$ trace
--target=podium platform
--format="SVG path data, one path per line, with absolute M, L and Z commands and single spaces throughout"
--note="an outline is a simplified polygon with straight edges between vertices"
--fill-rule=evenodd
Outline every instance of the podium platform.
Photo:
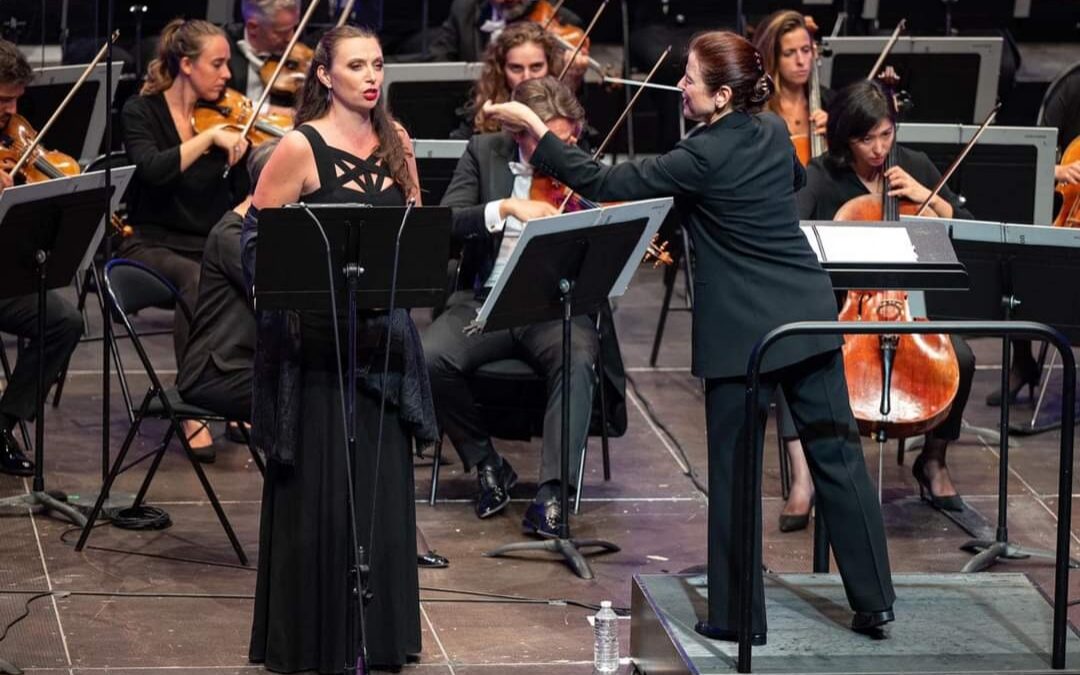
M 838 575 L 790 574 L 765 576 L 765 592 L 769 629 L 767 646 L 754 648 L 753 672 L 768 673 L 1048 673 L 1080 673 L 1080 638 L 1071 630 L 1067 636 L 1067 671 L 1051 670 L 1052 606 L 1025 574 L 918 574 L 894 575 L 896 621 L 887 627 L 888 640 L 872 640 L 849 630 L 851 615 Z M 707 611 L 707 584 L 705 575 L 636 575 L 632 584 L 630 657 L 637 669 L 645 675 L 736 673 L 737 643 L 708 640 L 694 631 L 694 625 Z

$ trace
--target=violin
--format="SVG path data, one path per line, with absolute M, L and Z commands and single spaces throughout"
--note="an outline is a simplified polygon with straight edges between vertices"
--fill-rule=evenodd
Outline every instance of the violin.
M 1080 227 L 1080 185 L 1063 183 L 1056 186 L 1055 190 L 1062 198 L 1062 204 L 1053 223 L 1053 226 L 1075 228 Z M 1080 160 L 1080 136 L 1068 145 L 1062 156 L 1061 164 L 1069 164 Z
M 227 88 L 219 99 L 213 102 L 201 101 L 197 103 L 192 116 L 191 123 L 196 134 L 216 126 L 223 125 L 242 129 L 254 119 L 246 138 L 254 145 L 259 145 L 274 138 L 280 138 L 294 126 L 291 116 L 279 114 L 254 114 L 255 107 L 252 101 L 236 90 Z
M 949 336 L 944 334 L 906 335 L 883 334 L 879 335 L 845 335 L 842 350 L 850 402 L 861 433 L 883 442 L 886 437 L 904 438 L 925 433 L 939 424 L 949 413 L 959 386 L 959 365 Z M 833 219 L 839 221 L 898 221 L 901 214 L 918 215 L 944 185 L 943 179 L 925 202 L 921 204 L 889 195 L 888 179 L 884 177 L 881 195 L 867 194 L 851 199 L 840 207 Z M 842 321 L 912 321 L 906 291 L 858 291 L 848 292 L 838 318 Z M 897 163 L 897 145 L 894 141 L 882 169 L 883 173 Z
M 81 171 L 78 161 L 63 152 L 43 149 L 35 141 L 38 134 L 26 119 L 17 114 L 12 114 L 7 126 L 0 132 L 0 166 L 9 171 L 14 168 L 23 154 L 30 148 L 29 157 L 17 171 L 30 184 L 68 176 L 80 175 Z
M 538 0 L 526 18 L 538 24 L 555 39 L 556 43 L 571 54 L 565 59 L 563 67 L 557 78 L 561 81 L 573 65 L 579 53 L 583 52 L 588 53 L 590 42 L 589 35 L 597 23 L 609 0 L 602 0 L 588 25 L 584 30 L 576 26 L 559 22 L 556 15 L 566 0 L 559 0 L 554 6 L 546 0 Z M 599 74 L 602 80 L 612 88 L 619 87 L 625 82 L 614 76 L 615 70 L 611 65 L 606 66 L 587 56 L 588 68 Z
M 259 75 L 264 85 L 269 84 L 280 62 L 284 61 L 280 74 L 270 87 L 272 93 L 276 95 L 295 97 L 303 87 L 315 52 L 304 43 L 298 42 L 283 56 L 270 56 L 259 69 Z

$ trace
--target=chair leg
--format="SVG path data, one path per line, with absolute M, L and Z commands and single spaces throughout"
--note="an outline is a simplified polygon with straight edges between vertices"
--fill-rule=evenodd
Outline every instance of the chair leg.
M 790 461 L 786 451 L 786 445 L 784 440 L 780 431 L 779 415 L 778 414 L 777 425 L 778 455 L 782 497 L 785 501 L 790 497 L 791 479 Z
M 265 463 L 263 459 L 256 448 L 253 444 L 250 433 L 243 421 L 237 421 L 238 426 L 256 466 L 259 471 L 261 476 L 265 477 L 266 472 L 265 467 Z
M 56 379 L 52 403 L 52 407 L 55 409 L 59 407 L 64 387 L 70 366 L 70 355 Z
M 103 508 L 108 495 L 130 449 L 153 395 L 153 389 L 147 391 L 136 417 L 135 421 L 130 427 L 119 452 L 103 483 L 102 488 L 76 544 L 75 550 L 81 552 L 85 545 L 97 519 Z
M 132 507 L 141 506 L 144 501 L 149 488 L 175 432 L 177 431 L 177 426 L 170 424 L 163 439 L 160 443 L 154 457 L 141 485 L 133 501 Z
M 906 445 L 906 439 L 900 437 L 897 441 L 897 463 L 900 467 L 904 465 Z
M 434 507 L 436 503 L 436 498 L 438 486 L 442 449 L 442 439 L 441 437 L 435 442 L 433 454 L 432 477 L 429 498 L 429 506 Z

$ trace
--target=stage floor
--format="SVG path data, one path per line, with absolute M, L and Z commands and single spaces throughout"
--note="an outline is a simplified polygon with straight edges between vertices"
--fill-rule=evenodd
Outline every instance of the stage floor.
M 752 649 L 753 672 L 834 674 L 843 673 L 1051 673 L 1050 666 L 1052 606 L 1024 574 L 986 573 L 980 574 L 895 574 L 897 622 L 888 628 L 888 640 L 871 640 L 849 630 L 851 613 L 838 575 L 788 574 L 766 576 L 765 593 L 769 625 L 767 645 Z M 648 675 L 683 673 L 701 675 L 736 672 L 737 645 L 705 639 L 694 631 L 695 621 L 707 612 L 707 581 L 703 575 L 636 575 L 632 600 L 634 661 Z M 1080 667 L 1080 639 L 1071 630 L 1067 635 L 1067 663 Z
M 706 560 L 706 501 L 685 475 L 675 445 L 680 444 L 702 481 L 706 474 L 703 398 L 699 383 L 689 373 L 689 314 L 672 313 L 657 368 L 646 367 L 661 296 L 661 274 L 644 266 L 615 312 L 623 354 L 636 389 L 630 388 L 628 433 L 612 442 L 612 481 L 603 482 L 598 441 L 590 444 L 582 512 L 572 522 L 576 536 L 605 538 L 622 546 L 621 552 L 592 559 L 595 581 L 581 581 L 560 562 L 548 562 L 540 555 L 493 559 L 480 555 L 498 544 L 521 540 L 520 519 L 535 490 L 539 443 L 497 443 L 523 478 L 504 513 L 480 522 L 471 509 L 476 477 L 462 474 L 459 461 L 443 468 L 438 506 L 426 506 L 431 467 L 416 467 L 417 519 L 432 547 L 452 560 L 449 569 L 420 571 L 424 649 L 420 663 L 408 670 L 423 674 L 555 675 L 591 672 L 592 634 L 586 618 L 591 611 L 558 600 L 630 606 L 632 575 L 676 573 Z M 148 501 L 169 510 L 175 525 L 160 532 L 130 532 L 106 526 L 96 529 L 84 553 L 73 552 L 75 534 L 61 521 L 22 514 L 0 518 L 0 627 L 17 617 L 33 592 L 54 592 L 29 604 L 29 614 L 0 644 L 0 657 L 33 673 L 226 675 L 262 671 L 247 663 L 261 482 L 245 448 L 227 442 L 219 428 L 218 460 L 206 469 L 253 564 L 241 569 L 188 464 L 174 447 L 162 465 Z M 895 573 L 954 573 L 971 557 L 957 548 L 970 537 L 920 500 L 909 465 L 897 466 L 894 445 L 881 454 L 873 443 L 863 442 L 872 477 L 880 488 Z M 99 488 L 101 471 L 101 343 L 85 343 L 76 353 L 60 407 L 47 413 L 47 486 L 83 496 Z M 1058 472 L 1058 432 L 1014 439 L 1010 477 L 1010 534 L 1019 543 L 1049 549 L 1054 543 Z M 970 506 L 992 522 L 996 514 L 997 460 L 995 440 L 968 430 L 948 453 L 954 479 Z M 775 438 L 770 429 L 765 456 L 765 563 L 779 573 L 807 573 L 811 565 L 810 532 L 780 534 L 775 523 L 781 506 Z M 973 344 L 980 363 L 965 419 L 977 427 L 995 427 L 999 411 L 982 403 L 997 381 L 1000 344 L 982 339 Z M 1053 567 L 1032 559 L 998 565 L 994 572 L 1024 572 L 1045 595 L 1052 589 Z M 152 359 L 166 376 L 173 374 L 171 336 L 151 337 Z M 114 385 L 110 429 L 114 453 L 128 427 L 118 388 Z M 0 474 L 0 497 L 26 492 L 30 481 Z M 535 604 L 509 603 L 451 591 L 497 593 L 537 599 Z M 139 319 L 148 328 L 170 327 L 172 314 L 154 311 Z M 164 427 L 148 422 L 138 447 L 150 450 Z M 141 467 L 122 479 L 118 489 L 133 493 L 142 475 Z M 620 621 L 623 656 L 629 656 L 630 620 Z M 811 645 L 818 637 L 809 623 L 799 645 Z M 1073 574 L 1070 595 L 1080 599 L 1080 581 Z M 137 363 L 127 344 L 123 346 L 129 371 Z M 1031 411 L 1026 402 L 1014 408 L 1014 419 Z M 134 389 L 140 397 L 146 380 L 133 376 Z M 646 414 L 650 408 L 671 436 Z M 1080 608 L 1073 607 L 1069 618 L 1080 622 Z M 100 334 L 100 320 L 92 318 L 92 333 Z M 895 630 L 904 630 L 902 611 Z M 1080 550 L 1074 529 L 1074 556 Z

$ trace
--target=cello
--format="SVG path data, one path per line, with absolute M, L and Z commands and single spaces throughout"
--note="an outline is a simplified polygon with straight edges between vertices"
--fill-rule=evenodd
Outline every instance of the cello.
M 1053 226 L 1075 228 L 1080 227 L 1080 184 L 1059 183 L 1054 190 L 1062 197 L 1062 204 L 1053 222 Z M 1080 161 L 1080 137 L 1072 140 L 1063 153 L 1060 163 L 1064 165 Z

